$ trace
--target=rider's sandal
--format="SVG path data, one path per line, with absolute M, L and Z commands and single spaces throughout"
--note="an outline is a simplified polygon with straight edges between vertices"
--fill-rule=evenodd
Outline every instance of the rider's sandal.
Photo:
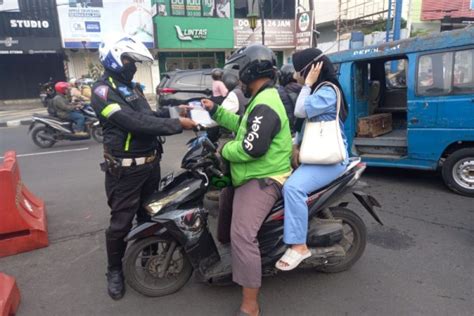
M 302 254 L 296 251 L 291 248 L 288 248 L 284 254 L 280 259 L 275 265 L 276 268 L 283 271 L 288 271 L 292 270 L 298 266 L 302 261 L 308 258 L 313 254 L 309 250 L 306 254 Z

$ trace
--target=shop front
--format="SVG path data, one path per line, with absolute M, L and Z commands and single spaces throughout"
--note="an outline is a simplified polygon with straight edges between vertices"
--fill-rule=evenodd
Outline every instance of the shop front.
M 63 54 L 61 50 L 59 30 L 55 4 L 55 0 L 5 0 L 0 2 L 0 100 L 5 100 L 39 98 L 39 84 L 52 80 L 65 80 L 63 61 Z
M 200 69 L 223 67 L 225 59 L 233 49 L 233 2 L 229 0 L 160 0 L 155 2 L 156 7 L 154 20 L 156 39 L 158 49 L 159 69 L 161 74 L 175 70 Z
M 127 34 L 141 41 L 154 53 L 154 41 L 152 19 L 153 14 L 151 2 L 142 0 L 99 0 L 87 2 L 79 1 L 58 1 L 57 3 L 62 43 L 68 58 L 67 67 L 68 78 L 95 77 L 100 70 L 98 49 L 101 42 L 111 37 Z M 138 64 L 138 70 L 135 79 L 145 85 L 145 93 L 153 93 L 155 84 L 154 78 L 159 76 L 153 73 L 153 69 L 157 68 L 157 62 L 155 66 Z
M 264 19 L 265 45 L 272 49 L 276 53 L 278 67 L 291 61 L 291 55 L 295 49 L 295 21 L 290 19 Z M 234 34 L 234 47 L 235 49 L 255 43 L 262 43 L 261 20 L 257 21 L 256 29 L 252 30 L 247 19 L 235 19 L 233 28 Z

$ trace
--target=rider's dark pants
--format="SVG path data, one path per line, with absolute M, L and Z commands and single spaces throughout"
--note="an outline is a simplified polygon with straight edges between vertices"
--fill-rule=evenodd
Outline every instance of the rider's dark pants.
M 78 131 L 84 131 L 85 123 L 85 119 L 84 115 L 76 111 L 73 111 L 68 113 L 68 119 L 74 122 Z
M 233 281 L 242 286 L 248 288 L 260 288 L 262 274 L 261 257 L 257 235 L 262 224 L 276 202 L 281 196 L 281 189 L 278 184 L 272 181 L 260 180 L 251 180 L 235 189 L 232 209 L 231 235 L 232 267 Z
M 160 159 L 156 158 L 153 162 L 139 166 L 125 167 L 120 168 L 119 174 L 112 174 L 106 170 L 105 187 L 108 200 L 108 204 L 111 209 L 110 225 L 106 231 L 106 243 L 109 269 L 121 269 L 122 265 L 122 259 L 124 255 L 126 247 L 126 243 L 123 239 L 130 232 L 135 214 L 137 217 L 137 222 L 140 223 L 148 221 L 149 217 L 142 204 L 158 187 L 160 179 Z

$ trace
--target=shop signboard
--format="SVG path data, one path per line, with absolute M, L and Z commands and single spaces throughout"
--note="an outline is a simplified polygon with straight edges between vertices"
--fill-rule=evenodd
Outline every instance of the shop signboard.
M 233 48 L 233 22 L 230 8 L 231 0 L 155 0 L 157 15 L 154 17 L 156 40 L 158 48 L 163 49 L 218 49 Z M 184 9 L 184 13 L 178 10 L 182 5 Z
M 35 54 L 58 53 L 61 48 L 59 34 L 59 29 L 56 12 L 56 7 L 53 0 L 2 0 L 0 3 L 0 55 L 13 54 Z
M 296 24 L 295 41 L 295 46 L 296 51 L 307 49 L 312 47 L 313 35 L 313 28 L 314 24 L 313 19 L 313 11 L 305 11 L 297 14 Z
M 59 17 L 63 47 L 68 48 L 98 48 L 101 41 L 112 34 L 128 34 L 141 41 L 149 48 L 153 48 L 154 44 L 153 25 L 152 21 L 153 12 L 150 0 L 57 0 L 57 9 Z M 172 0 L 175 2 L 184 2 L 184 0 Z
M 264 21 L 265 25 L 265 45 L 271 48 L 295 48 L 295 24 L 294 20 L 284 19 L 269 19 Z M 257 26 L 254 31 L 250 27 L 248 19 L 234 19 L 234 48 L 239 48 L 254 43 L 262 43 L 261 25 L 261 21 L 257 21 Z
M 185 4 L 185 0 L 170 0 L 171 2 L 171 15 L 178 16 L 184 16 L 186 15 Z
M 194 17 L 200 17 L 202 8 L 201 5 L 201 0 L 187 0 L 186 3 L 186 8 L 187 16 Z

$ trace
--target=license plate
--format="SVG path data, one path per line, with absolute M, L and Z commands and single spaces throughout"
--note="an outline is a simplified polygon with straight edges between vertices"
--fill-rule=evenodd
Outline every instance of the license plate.
M 167 175 L 160 180 L 159 190 L 161 191 L 167 186 L 174 180 L 174 175 L 175 174 L 171 173 Z

